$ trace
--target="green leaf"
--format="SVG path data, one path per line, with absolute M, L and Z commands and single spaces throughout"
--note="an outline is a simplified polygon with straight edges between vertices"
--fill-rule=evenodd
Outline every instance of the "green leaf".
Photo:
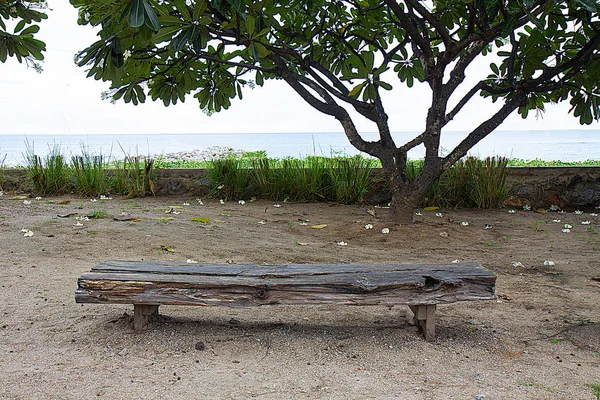
M 145 12 L 144 7 L 145 0 L 130 0 L 130 12 L 128 22 L 131 27 L 137 28 L 141 27 L 144 23 L 145 19 Z
M 368 82 L 366 81 L 354 87 L 348 94 L 349 97 L 356 98 L 360 95 L 360 93 L 366 84 Z
M 580 4 L 588 11 L 593 12 L 597 12 L 597 6 L 593 1 L 589 0 L 576 0 L 576 2 Z
M 149 3 L 144 0 L 142 0 L 142 1 L 144 8 L 146 25 L 155 32 L 157 32 L 161 27 L 161 25 L 153 8 Z
M 22 30 L 25 26 L 26 23 L 25 20 L 21 19 L 16 25 L 14 29 L 14 32 L 15 34 Z

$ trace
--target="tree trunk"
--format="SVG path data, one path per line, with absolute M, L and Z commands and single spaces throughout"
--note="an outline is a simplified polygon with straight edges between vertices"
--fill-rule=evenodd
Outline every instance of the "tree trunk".
M 390 185 L 391 189 L 392 199 L 390 204 L 392 221 L 397 224 L 404 225 L 409 225 L 413 223 L 415 213 L 424 200 L 425 193 L 427 189 L 423 190 L 409 183 L 397 183 Z

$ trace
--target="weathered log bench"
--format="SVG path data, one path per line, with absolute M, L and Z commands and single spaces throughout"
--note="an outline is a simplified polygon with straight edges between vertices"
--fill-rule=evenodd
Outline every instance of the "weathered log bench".
M 158 315 L 158 306 L 163 305 L 229 306 L 238 307 L 269 305 L 338 304 L 359 306 L 368 305 L 408 305 L 414 314 L 414 321 L 422 330 L 427 341 L 435 340 L 435 317 L 436 305 L 464 301 L 495 299 L 495 275 L 476 263 L 456 263 L 436 265 L 264 265 L 197 264 L 136 261 L 107 261 L 92 268 L 91 272 L 83 274 L 79 280 L 75 295 L 76 303 L 117 303 L 134 305 L 134 330 L 145 329 L 153 317 Z

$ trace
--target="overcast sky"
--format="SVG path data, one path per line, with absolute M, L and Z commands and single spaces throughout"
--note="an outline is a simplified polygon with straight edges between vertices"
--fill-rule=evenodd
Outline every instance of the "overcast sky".
M 137 106 L 121 103 L 113 105 L 108 101 L 100 99 L 100 93 L 108 88 L 108 84 L 88 79 L 83 68 L 76 67 L 73 61 L 74 54 L 95 41 L 95 34 L 89 26 L 83 27 L 77 25 L 77 12 L 66 0 L 50 1 L 49 18 L 42 22 L 39 37 L 47 43 L 46 57 L 41 75 L 12 59 L 0 65 L 0 134 L 23 134 L 182 133 L 329 132 L 342 130 L 336 120 L 313 109 L 282 82 L 267 81 L 264 87 L 245 91 L 243 101 L 235 101 L 229 110 L 208 117 L 201 112 L 195 99 L 190 96 L 184 104 L 165 108 L 161 102 L 154 103 L 150 100 L 145 104 Z M 387 92 L 384 100 L 392 131 L 417 131 L 422 130 L 430 95 L 425 87 L 408 89 L 397 83 L 391 82 L 395 87 L 392 92 Z M 572 115 L 567 114 L 568 104 L 548 107 L 543 119 L 537 119 L 532 114 L 526 121 L 514 114 L 501 126 L 500 130 L 600 129 L 597 123 L 583 128 Z M 446 129 L 461 131 L 472 130 L 485 116 L 489 117 L 498 106 L 482 99 L 464 109 L 461 115 Z M 480 78 L 488 73 L 489 58 L 481 63 L 466 71 Z M 357 127 L 364 132 L 375 131 L 373 124 L 357 119 Z

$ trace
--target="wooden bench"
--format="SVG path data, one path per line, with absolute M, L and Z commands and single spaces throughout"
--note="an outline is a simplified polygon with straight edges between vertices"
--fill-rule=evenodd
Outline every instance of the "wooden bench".
M 408 305 L 414 314 L 414 321 L 422 330 L 427 341 L 435 341 L 435 317 L 436 305 L 464 301 L 495 299 L 495 284 L 496 276 L 476 263 L 455 263 L 436 265 L 247 265 L 196 264 L 139 261 L 108 261 L 97 265 L 79 278 L 75 298 L 77 303 L 114 303 L 134 305 L 134 330 L 146 329 L 153 316 L 157 316 L 159 305 L 231 306 L 236 307 L 267 305 L 338 304 L 359 306 L 370 305 Z

